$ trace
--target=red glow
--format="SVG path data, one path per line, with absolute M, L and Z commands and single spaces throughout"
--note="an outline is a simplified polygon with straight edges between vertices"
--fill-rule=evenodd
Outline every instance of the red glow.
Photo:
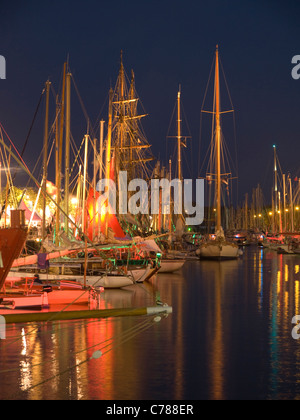
M 94 190 L 90 187 L 89 194 L 87 199 L 88 223 L 88 230 L 87 235 L 92 241 L 93 237 L 93 227 L 95 224 L 96 232 L 98 231 L 99 213 L 98 206 L 99 208 L 99 193 L 95 190 L 95 215 L 94 212 Z M 110 205 L 106 216 L 105 212 L 104 212 L 107 206 L 107 203 L 103 201 L 100 206 L 100 212 L 101 216 L 100 223 L 100 228 L 102 233 L 105 233 L 105 221 L 108 216 L 108 227 L 112 229 L 116 237 L 121 238 L 126 237 L 123 231 L 115 214 L 112 214 L 110 210 Z

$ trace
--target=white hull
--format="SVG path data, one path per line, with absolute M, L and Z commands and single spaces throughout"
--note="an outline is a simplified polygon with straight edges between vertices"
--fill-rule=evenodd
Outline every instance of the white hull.
M 199 252 L 200 258 L 207 259 L 214 259 L 218 260 L 227 259 L 234 259 L 239 257 L 240 253 L 239 248 L 236 244 L 232 244 L 227 242 L 221 242 L 213 241 L 211 242 L 205 243 L 200 246 Z
M 132 285 L 137 282 L 142 282 L 151 277 L 152 273 L 154 274 L 157 270 L 148 265 L 146 268 L 129 271 L 127 275 L 120 275 L 116 273 L 106 274 L 102 276 L 96 276 L 86 275 L 86 281 L 84 281 L 84 276 L 80 275 L 69 275 L 46 273 L 38 273 L 40 280 L 52 282 L 54 281 L 60 283 L 62 288 L 70 288 L 68 289 L 80 288 L 84 285 L 93 287 L 116 288 L 120 288 Z M 6 278 L 6 283 L 11 283 L 19 281 L 27 277 L 28 279 L 33 278 L 33 273 L 27 276 L 25 272 L 11 271 Z M 71 284 L 62 283 L 65 282 L 75 282 Z M 28 284 L 30 284 L 30 280 L 28 280 Z
M 10 309 L 33 308 L 41 308 L 49 306 L 48 295 L 47 293 L 39 294 L 31 294 L 25 295 L 21 294 L 19 295 L 15 294 L 9 294 L 1 295 L 2 300 L 0 303 L 0 307 L 6 309 Z
M 169 273 L 177 271 L 181 269 L 185 263 L 185 260 L 171 259 L 169 260 L 162 260 L 160 263 L 160 268 L 158 272 L 159 273 Z

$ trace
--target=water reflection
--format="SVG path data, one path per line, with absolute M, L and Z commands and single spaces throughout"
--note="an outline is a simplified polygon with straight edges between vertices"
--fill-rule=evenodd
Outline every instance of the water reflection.
M 119 308 L 153 306 L 158 301 L 164 302 L 173 307 L 173 313 L 156 325 L 149 324 L 147 317 L 132 317 L 108 319 L 8 326 L 7 339 L 0 341 L 0 399 L 9 399 L 14 395 L 24 399 L 155 399 L 159 400 L 220 399 L 295 399 L 300 397 L 300 363 L 299 342 L 291 337 L 293 315 L 300 314 L 300 268 L 300 257 L 296 255 L 279 255 L 275 252 L 249 246 L 241 259 L 223 262 L 203 261 L 187 262 L 182 271 L 174 274 L 160 274 L 149 282 L 120 290 L 105 291 L 101 296 L 100 308 Z M 104 355 L 99 359 L 91 359 L 95 351 L 101 349 Z

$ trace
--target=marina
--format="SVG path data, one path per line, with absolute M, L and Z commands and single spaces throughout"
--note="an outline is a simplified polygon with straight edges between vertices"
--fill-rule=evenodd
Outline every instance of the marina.
M 158 5 L 132 0 L 102 4 L 93 0 L 52 2 L 50 7 L 32 0 L 25 3 L 4 5 L 0 18 L 2 34 L 0 70 L 0 400 L 101 400 L 100 414 L 160 415 L 165 414 L 201 415 L 200 400 L 296 400 L 300 398 L 300 180 L 298 127 L 300 74 L 299 35 L 300 5 L 261 0 L 259 5 L 217 0 L 213 3 L 165 1 Z
M 155 323 L 145 315 L 86 319 L 69 321 L 38 322 L 9 324 L 7 328 L 7 339 L 1 343 L 1 376 L 0 391 L 1 399 L 17 399 L 112 400 L 148 400 L 150 395 L 152 400 L 258 399 L 297 399 L 299 395 L 299 340 L 292 339 L 292 319 L 299 311 L 300 260 L 298 256 L 278 254 L 274 251 L 252 246 L 245 249 L 242 259 L 226 261 L 221 264 L 216 261 L 189 261 L 180 272 L 161 275 L 147 283 L 118 290 L 106 290 L 101 295 L 101 308 L 120 308 L 152 306 L 158 297 L 172 307 L 172 313 Z M 89 359 L 96 350 L 104 352 L 100 359 Z M 88 361 L 79 366 L 84 359 Z

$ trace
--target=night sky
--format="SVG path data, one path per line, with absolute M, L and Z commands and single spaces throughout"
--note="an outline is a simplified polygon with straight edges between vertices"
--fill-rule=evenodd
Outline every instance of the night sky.
M 48 78 L 52 83 L 50 122 L 54 115 L 54 91 L 58 94 L 61 84 L 63 62 L 69 57 L 69 65 L 82 101 L 91 122 L 91 128 L 97 128 L 100 117 L 107 121 L 108 90 L 115 82 L 118 75 L 121 49 L 126 73 L 135 72 L 136 88 L 147 116 L 143 121 L 143 127 L 154 154 L 167 164 L 175 146 L 174 141 L 167 138 L 169 128 L 179 85 L 181 89 L 182 104 L 186 120 L 183 124 L 183 134 L 191 135 L 184 157 L 184 178 L 197 177 L 199 173 L 199 144 L 200 148 L 200 167 L 211 138 L 200 136 L 200 112 L 217 44 L 235 112 L 235 136 L 232 124 L 226 124 L 225 138 L 233 159 L 238 161 L 238 188 L 240 201 L 259 183 L 263 188 L 266 200 L 271 200 L 273 144 L 276 144 L 280 164 L 284 174 L 290 172 L 293 177 L 300 176 L 300 81 L 292 78 L 292 57 L 300 53 L 300 6 L 298 1 L 235 1 L 217 0 L 213 2 L 200 0 L 122 1 L 28 1 L 1 1 L 0 20 L 0 54 L 6 58 L 6 80 L 0 80 L 0 121 L 20 152 L 24 146 L 44 84 Z M 24 160 L 32 171 L 41 152 L 43 135 L 44 102 L 39 110 L 24 153 Z M 71 132 L 78 146 L 87 130 L 87 124 L 78 96 L 72 86 Z M 201 126 L 209 120 L 203 117 Z

